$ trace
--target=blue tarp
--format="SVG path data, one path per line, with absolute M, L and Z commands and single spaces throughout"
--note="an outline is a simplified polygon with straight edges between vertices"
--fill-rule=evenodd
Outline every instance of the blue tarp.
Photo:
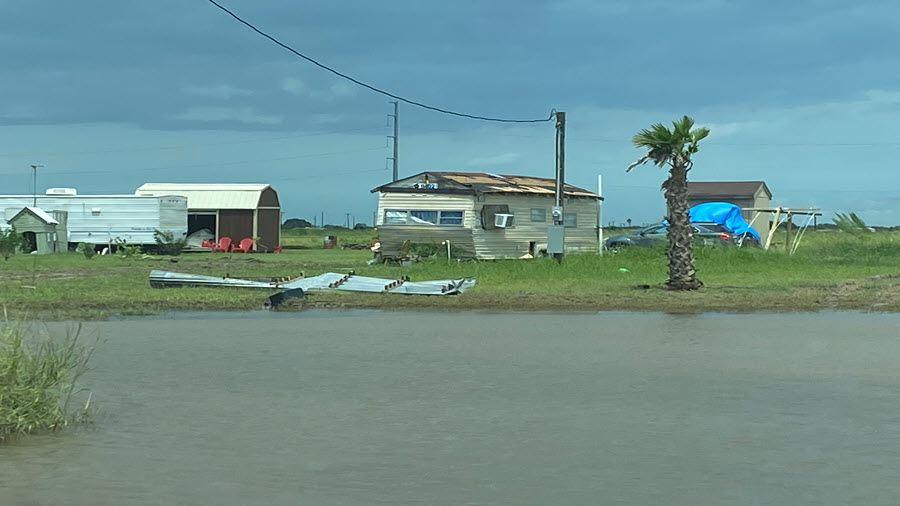
M 748 233 L 760 241 L 760 236 L 743 218 L 741 214 L 741 209 L 736 205 L 724 202 L 709 202 L 699 204 L 690 208 L 689 212 L 690 222 L 712 222 L 720 224 L 727 228 L 736 234 L 741 234 Z

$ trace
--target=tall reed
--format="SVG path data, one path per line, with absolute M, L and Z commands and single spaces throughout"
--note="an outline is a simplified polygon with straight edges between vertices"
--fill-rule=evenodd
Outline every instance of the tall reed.
M 87 370 L 93 347 L 85 347 L 80 343 L 81 325 L 69 330 L 60 338 L 28 331 L 22 323 L 9 320 L 3 310 L 4 319 L 0 323 L 0 443 L 6 443 L 12 436 L 62 429 L 74 420 L 82 419 L 90 408 L 90 395 L 85 406 L 73 413 L 69 408 L 69 402 L 77 392 L 76 383 Z

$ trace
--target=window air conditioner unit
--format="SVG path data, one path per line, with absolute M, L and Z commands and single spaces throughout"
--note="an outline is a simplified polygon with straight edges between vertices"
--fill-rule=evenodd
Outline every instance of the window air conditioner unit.
M 514 214 L 496 214 L 494 218 L 494 223 L 495 227 L 500 228 L 508 228 L 513 227 L 514 223 Z

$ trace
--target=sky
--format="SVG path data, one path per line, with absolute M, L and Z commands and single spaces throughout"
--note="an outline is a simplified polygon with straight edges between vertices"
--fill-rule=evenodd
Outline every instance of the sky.
M 640 129 L 688 115 L 712 131 L 695 156 L 690 180 L 764 180 L 773 193 L 773 205 L 821 208 L 825 222 L 839 212 L 855 212 L 871 225 L 900 225 L 900 128 L 900 11 L 891 1 L 655 0 L 414 0 L 303 2 L 285 0 L 220 0 L 224 6 L 299 52 L 356 79 L 408 99 L 467 114 L 514 119 L 548 118 L 552 109 L 567 112 L 566 182 L 595 191 L 602 175 L 603 223 L 658 221 L 666 208 L 659 188 L 666 171 L 647 164 L 625 174 L 625 168 L 642 154 L 629 140 Z M 285 218 L 325 217 L 325 223 L 372 222 L 377 197 L 369 190 L 391 180 L 389 98 L 327 72 L 261 37 L 205 0 L 120 1 L 0 0 L 0 194 L 32 194 L 32 164 L 39 164 L 37 189 L 72 187 L 84 194 L 131 193 L 144 182 L 270 183 L 279 193 Z M 554 123 L 508 124 L 460 118 L 399 104 L 399 175 L 403 177 L 425 171 L 451 170 L 554 177 Z

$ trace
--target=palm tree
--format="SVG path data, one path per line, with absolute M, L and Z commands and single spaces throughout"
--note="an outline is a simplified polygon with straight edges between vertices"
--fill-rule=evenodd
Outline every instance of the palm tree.
M 710 133 L 708 128 L 693 128 L 695 122 L 690 117 L 686 116 L 674 122 L 672 131 L 661 124 L 656 124 L 637 133 L 631 140 L 636 147 L 647 149 L 647 153 L 629 166 L 626 171 L 649 161 L 660 167 L 669 166 L 669 176 L 661 185 L 667 204 L 669 225 L 667 231 L 668 245 L 667 252 L 669 276 L 666 286 L 672 290 L 696 290 L 704 285 L 696 277 L 691 244 L 692 236 L 688 213 L 687 174 L 693 164 L 691 156 L 698 152 L 698 143 Z

